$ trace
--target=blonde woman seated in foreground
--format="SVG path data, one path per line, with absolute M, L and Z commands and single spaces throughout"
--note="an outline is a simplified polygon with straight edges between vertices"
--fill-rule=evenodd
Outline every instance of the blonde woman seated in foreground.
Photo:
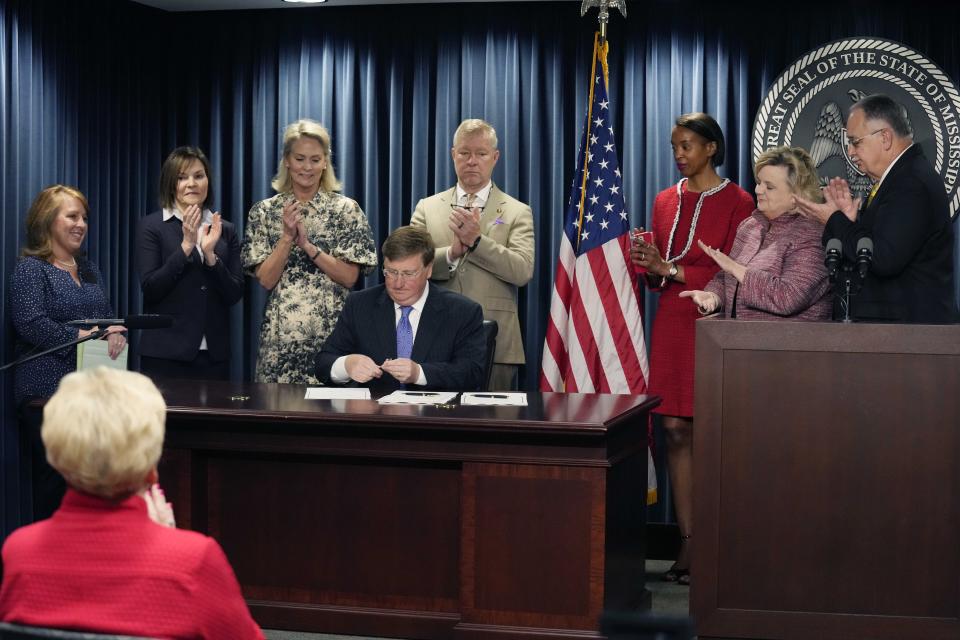
M 26 625 L 161 638 L 229 638 L 239 640 L 265 638 L 248 611 L 235 576 L 218 542 L 201 534 L 174 528 L 173 512 L 158 486 L 157 465 L 163 446 L 166 405 L 155 385 L 142 374 L 102 367 L 66 375 L 44 408 L 41 434 L 50 464 L 64 477 L 69 488 L 60 507 L 51 518 L 19 529 L 8 537 L 2 549 L 4 575 L 0 596 L 0 620 Z

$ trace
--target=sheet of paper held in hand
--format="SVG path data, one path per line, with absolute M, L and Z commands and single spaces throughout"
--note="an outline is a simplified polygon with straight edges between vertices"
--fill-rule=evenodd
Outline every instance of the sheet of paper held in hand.
M 371 399 L 371 395 L 368 388 L 358 387 L 311 387 L 306 390 L 304 399 L 309 400 L 359 399 Z
M 77 347 L 77 370 L 90 369 L 99 366 L 126 370 L 127 366 L 129 349 L 125 345 L 123 350 L 115 360 L 111 359 L 108 353 L 108 341 L 96 339 L 81 343 Z
M 445 404 L 449 402 L 457 396 L 458 392 L 426 391 L 417 391 L 397 390 L 390 394 L 379 399 L 378 403 L 383 404 Z
M 460 405 L 490 405 L 513 406 L 527 406 L 527 394 L 524 392 L 479 392 L 475 393 L 462 393 Z

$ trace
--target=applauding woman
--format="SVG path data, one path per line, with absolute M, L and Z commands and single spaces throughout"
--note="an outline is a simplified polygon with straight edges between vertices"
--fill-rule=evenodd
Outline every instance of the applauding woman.
M 336 192 L 341 188 L 333 169 L 330 136 L 323 126 L 311 120 L 299 120 L 286 127 L 278 172 L 271 185 L 279 194 L 255 204 L 249 214 L 243 251 L 243 265 L 270 292 L 261 326 L 255 381 L 316 384 L 314 358 L 335 325 L 347 295 L 362 273 L 369 273 L 377 263 L 372 234 L 366 217 L 357 202 Z
M 13 325 L 16 332 L 16 355 L 21 358 L 88 336 L 97 329 L 72 327 L 68 322 L 82 319 L 111 317 L 113 313 L 101 284 L 101 277 L 96 265 L 80 254 L 88 229 L 89 206 L 86 198 L 79 190 L 63 185 L 55 185 L 42 190 L 33 202 L 26 219 L 27 240 L 11 279 L 10 296 Z M 40 435 L 40 413 L 29 405 L 31 400 L 51 397 L 64 376 L 76 368 L 77 352 L 76 347 L 67 347 L 16 366 L 13 396 L 18 406 L 23 436 L 32 439 L 34 519 L 46 518 L 56 509 L 65 489 L 62 480 L 46 462 Z M 126 344 L 123 326 L 112 326 L 107 329 L 108 353 L 115 360 Z
M 169 328 L 144 331 L 141 340 L 141 372 L 156 378 L 229 379 L 230 338 L 228 309 L 242 297 L 243 287 L 239 242 L 234 226 L 207 208 L 210 180 L 209 162 L 201 150 L 194 147 L 179 147 L 170 153 L 162 167 L 159 192 L 162 209 L 143 218 L 138 229 L 137 262 L 146 313 L 172 315 L 174 324 Z
M 689 555 L 692 532 L 692 449 L 695 320 L 698 316 L 694 307 L 678 296 L 685 290 L 702 289 L 719 269 L 697 242 L 729 250 L 739 224 L 753 209 L 752 197 L 729 180 L 720 178 L 716 170 L 724 160 L 724 138 L 722 130 L 712 117 L 703 113 L 690 113 L 677 118 L 670 139 L 678 172 L 683 176 L 678 183 L 657 195 L 653 208 L 653 243 L 637 242 L 631 248 L 632 263 L 645 269 L 647 285 L 660 293 L 652 334 L 650 393 L 661 396 L 664 402 L 654 411 L 662 415 L 666 434 L 668 462 L 676 515 L 682 541 L 679 558 L 663 579 L 689 583 Z
M 757 210 L 740 224 L 730 255 L 701 243 L 701 248 L 722 268 L 703 290 L 684 291 L 679 296 L 691 298 L 703 314 L 724 310 L 726 317 L 760 320 L 824 320 L 830 317 L 829 285 L 821 239 L 823 226 L 802 216 L 797 209 L 797 198 L 801 197 L 813 202 L 823 201 L 813 160 L 803 148 L 782 146 L 770 149 L 760 155 L 755 165 Z
M 10 623 L 156 638 L 263 640 L 263 634 L 250 615 L 235 576 L 218 542 L 202 534 L 175 529 L 172 509 L 157 486 L 157 466 L 163 447 L 166 405 L 155 385 L 142 374 L 100 367 L 68 375 L 45 407 L 42 434 L 50 461 L 70 487 L 54 517 L 16 530 L 6 540 L 2 548 L 3 581 L 0 590 L 0 619 Z

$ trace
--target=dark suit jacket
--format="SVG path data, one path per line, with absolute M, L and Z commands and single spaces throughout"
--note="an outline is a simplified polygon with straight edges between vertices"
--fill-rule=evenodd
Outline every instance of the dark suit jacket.
M 187 258 L 180 247 L 183 238 L 181 221 L 174 217 L 164 223 L 161 210 L 143 218 L 138 227 L 136 261 L 143 294 L 143 309 L 145 313 L 168 314 L 174 317 L 172 328 L 143 330 L 140 342 L 141 355 L 180 361 L 191 361 L 197 356 L 202 336 L 206 334 L 209 357 L 215 362 L 230 358 L 228 309 L 242 297 L 243 279 L 240 260 L 240 247 L 234 225 L 224 220 L 221 237 L 213 250 L 219 259 L 213 267 L 206 266 L 196 250 Z
M 857 221 L 852 222 L 840 212 L 834 213 L 828 221 L 823 235 L 824 243 L 835 237 L 842 241 L 845 260 L 855 261 L 857 243 L 861 237 L 871 237 L 874 247 L 873 262 L 860 293 L 852 300 L 853 316 L 859 319 L 903 322 L 930 323 L 956 322 L 957 312 L 954 296 L 953 231 L 944 184 L 926 159 L 919 145 L 915 144 L 904 152 L 890 170 L 870 204 L 860 211 Z
M 481 387 L 485 350 L 482 323 L 482 307 L 472 300 L 431 283 L 414 342 L 411 359 L 420 365 L 428 383 L 426 389 L 473 391 Z M 387 358 L 396 358 L 396 326 L 394 303 L 387 293 L 385 284 L 349 294 L 336 326 L 316 357 L 316 374 L 323 384 L 329 385 L 331 367 L 338 357 L 353 354 L 364 354 L 379 364 Z M 385 395 L 398 388 L 400 384 L 389 373 L 367 383 L 373 395 Z

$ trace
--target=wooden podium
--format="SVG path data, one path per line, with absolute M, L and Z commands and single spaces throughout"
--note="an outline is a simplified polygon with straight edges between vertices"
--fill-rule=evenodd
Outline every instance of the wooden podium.
M 694 534 L 691 607 L 700 639 L 732 638 L 856 640 L 960 638 L 960 326 L 890 325 L 705 320 L 697 322 Z
M 642 396 L 528 393 L 529 407 L 435 406 L 382 406 L 370 400 L 306 401 L 303 386 L 177 381 L 159 385 L 169 405 L 161 480 L 183 526 L 209 534 L 220 542 L 236 572 L 255 619 L 264 627 L 318 632 L 410 638 L 597 638 L 601 611 L 649 607 L 644 582 L 647 413 L 659 400 Z

